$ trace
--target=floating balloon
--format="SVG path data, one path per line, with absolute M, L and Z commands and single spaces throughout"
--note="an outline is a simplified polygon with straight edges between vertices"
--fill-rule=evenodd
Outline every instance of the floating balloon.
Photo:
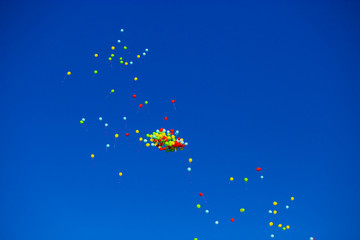
M 284 230 L 286 230 L 286 227 L 281 228 Z
M 193 162 L 192 161 L 192 158 L 189 158 L 189 163 Z
M 137 81 L 139 79 L 136 77 L 134 77 L 134 81 Z
M 119 172 L 119 176 L 122 176 L 124 174 L 121 172 Z
M 245 210 L 246 209 L 242 208 L 240 210 L 241 213 L 245 212 Z
M 236 220 L 233 218 L 232 217 L 231 222 L 234 222 Z
M 119 134 L 115 134 L 115 138 L 118 138 L 119 136 Z
M 262 179 L 265 177 L 261 176 L 259 177 Z
M 278 227 L 281 228 L 282 226 L 282 224 L 278 224 Z
M 145 104 L 148 104 L 148 101 L 145 101 Z
M 276 200 L 275 202 L 274 200 L 273 205 L 276 206 L 277 204 Z
M 112 88 L 111 93 L 114 93 L 115 90 L 113 89 Z
M 201 205 L 199 204 L 197 204 L 197 208 L 200 209 L 201 207 Z
M 174 135 L 174 131 L 173 129 L 166 131 L 165 129 L 161 128 L 161 129 L 156 131 L 151 134 L 147 134 L 147 137 L 149 137 L 151 142 L 153 142 L 156 147 L 161 151 L 166 149 L 166 152 L 173 152 L 179 150 L 177 149 L 182 150 L 185 146 L 184 140 L 183 139 L 179 137 L 175 137 L 176 133 Z
M 121 43 L 121 40 L 117 40 L 118 43 Z
M 260 171 L 262 169 L 259 167 L 255 169 L 258 171 Z
M 129 133 L 124 134 L 127 136 L 129 136 Z
M 273 226 L 273 222 L 271 222 L 270 221 L 269 226 Z
M 165 122 L 168 118 L 166 117 L 164 117 Z
M 205 210 L 205 213 L 209 213 L 209 210 Z
M 215 221 L 215 224 L 218 225 L 219 223 L 219 221 Z
M 146 143 L 146 146 L 149 147 L 151 145 L 148 143 Z
M 175 101 L 175 100 L 171 100 L 171 101 L 174 105 Z
M 289 207 L 290 206 L 286 205 L 286 209 L 289 209 Z
M 288 225 L 285 227 L 288 229 L 291 227 Z
M 112 46 L 111 49 L 114 50 L 115 50 L 115 46 Z
M 110 62 L 112 59 L 111 57 L 108 58 Z
M 106 144 L 106 147 L 109 148 L 110 146 L 110 144 Z
M 230 177 L 230 181 L 233 181 L 235 179 L 232 177 Z
M 94 54 L 95 57 L 98 57 L 98 54 Z
M 138 134 L 139 132 L 139 130 L 134 131 Z
M 294 197 L 291 197 L 291 201 L 295 200 L 294 199 Z
M 123 116 L 123 120 L 126 120 L 128 118 L 124 117 Z
M 67 75 L 69 75 L 70 77 L 71 73 L 70 70 L 69 72 L 68 70 Z
M 108 127 L 108 123 L 105 123 L 104 126 L 107 127 Z
M 95 155 L 93 154 L 91 154 L 91 158 L 94 158 Z
M 102 121 L 102 117 L 99 117 L 99 121 Z
M 142 108 L 143 106 L 143 104 L 139 104 L 139 108 Z
M 248 182 L 248 178 L 244 178 L 244 181 L 247 182 Z
M 272 212 L 272 210 L 269 210 L 270 215 Z
M 85 122 L 82 120 L 80 120 L 80 124 L 83 124 Z
M 274 209 L 273 214 L 277 214 L 277 211 L 275 210 Z
M 124 32 L 124 29 L 119 30 L 122 32 Z
M 124 46 L 124 50 L 128 49 L 127 48 L 127 46 Z
M 204 194 L 200 192 L 199 195 L 200 196 L 202 197 L 203 195 Z
M 274 238 L 274 234 L 269 235 L 272 237 L 270 238 Z
M 96 70 L 95 69 L 94 74 L 97 74 L 99 72 Z
M 137 58 L 140 58 L 140 55 L 137 55 Z
M 135 93 L 134 95 L 132 95 L 133 98 L 137 98 L 136 97 Z
M 139 141 L 143 141 L 143 138 L 141 137 L 140 136 Z
M 187 171 L 190 172 L 191 170 L 190 166 L 189 168 L 188 166 Z

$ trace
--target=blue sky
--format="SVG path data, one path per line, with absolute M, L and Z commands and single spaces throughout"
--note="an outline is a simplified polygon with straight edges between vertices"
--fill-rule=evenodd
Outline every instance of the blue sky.
M 1 99 L 0 210 L 0 239 L 195 239 L 203 240 L 228 239 L 269 239 L 272 232 L 276 239 L 344 239 L 355 239 L 359 234 L 359 178 L 359 90 L 360 38 L 359 3 L 355 1 L 251 1 L 193 2 L 97 1 L 47 2 L 7 1 L 0 4 Z M 189 146 L 182 151 L 167 154 L 139 143 L 138 138 L 161 127 L 178 129 Z M 117 60 L 110 65 L 107 59 L 114 44 L 116 56 L 133 57 L 148 47 L 148 55 L 137 60 L 133 66 L 121 71 Z M 271 221 L 291 226 L 287 232 L 267 225 Z M 267 214 L 274 200 L 279 203 L 277 216 Z M 193 158 L 191 175 L 187 171 L 189 157 Z M 146 100 L 150 103 L 140 110 L 136 106 Z M 124 42 L 130 52 L 119 51 Z M 86 127 L 78 123 L 82 117 L 86 118 Z M 171 98 L 176 100 L 176 112 L 170 102 Z M 120 134 L 114 148 L 114 133 Z M 131 80 L 135 75 L 140 79 L 135 83 Z M 93 57 L 94 53 L 100 53 L 98 60 Z M 119 182 L 118 171 L 124 172 Z M 109 123 L 106 134 L 103 125 Z M 236 178 L 230 185 L 229 177 Z M 198 192 L 204 193 L 204 198 L 199 197 Z M 73 73 L 66 78 L 67 70 Z M 239 208 L 246 208 L 242 215 Z M 243 177 L 250 179 L 244 184 Z M 200 211 L 195 205 L 202 204 Z

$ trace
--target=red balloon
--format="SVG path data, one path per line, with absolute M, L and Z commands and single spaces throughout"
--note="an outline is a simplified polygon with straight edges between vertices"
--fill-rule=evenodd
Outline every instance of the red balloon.
M 127 136 L 129 136 L 129 133 L 124 134 Z
M 175 101 L 175 100 L 171 100 L 171 101 L 174 105 Z
M 233 222 L 236 220 L 233 218 L 230 220 Z
M 255 169 L 258 171 L 260 171 L 262 169 L 259 167 Z
M 133 98 L 137 98 L 136 97 L 135 93 L 134 95 L 132 95 Z
M 164 116 L 164 120 L 167 120 L 169 118 L 165 117 Z
M 141 104 L 140 103 L 139 108 L 142 108 L 143 106 L 143 104 Z
M 163 132 L 163 128 L 160 128 L 160 132 Z
M 202 198 L 203 194 L 203 193 L 199 193 L 199 194 Z

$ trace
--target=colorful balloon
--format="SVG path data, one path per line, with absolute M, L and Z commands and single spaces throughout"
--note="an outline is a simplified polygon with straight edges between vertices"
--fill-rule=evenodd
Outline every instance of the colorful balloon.
M 175 100 L 171 100 L 171 101 L 174 105 L 175 101 Z
M 187 171 L 190 172 L 191 170 L 190 166 L 189 168 L 188 166 Z
M 114 50 L 115 50 L 115 46 L 112 46 L 111 49 Z
M 235 179 L 232 177 L 230 177 L 230 181 L 233 181 Z
M 119 176 L 122 176 L 124 174 L 121 172 L 119 172 Z
M 148 104 L 148 101 L 145 101 L 145 104 Z
M 95 69 L 94 74 L 97 74 L 99 72 L 96 70 Z
M 236 220 L 233 218 L 231 218 L 231 222 L 234 222 Z
M 134 95 L 132 95 L 133 98 L 137 98 L 136 97 L 135 93 Z
M 70 77 L 71 73 L 70 70 L 69 72 L 68 70 L 67 75 L 69 75 Z
M 271 222 L 270 221 L 269 226 L 273 226 L 273 222 Z
M 91 154 L 91 158 L 94 158 L 95 155 L 93 154 Z
M 244 178 L 244 181 L 247 182 L 248 182 L 248 178 Z
M 291 197 L 291 201 L 295 200 L 294 199 L 294 197 Z
M 143 106 L 143 104 L 139 104 L 139 108 L 142 108 Z
M 139 79 L 136 77 L 134 77 L 134 81 L 137 81 Z
M 200 196 L 202 197 L 203 195 L 204 194 L 200 192 L 199 195 Z
M 246 209 L 242 208 L 240 210 L 241 213 L 245 212 L 245 210 Z
M 218 225 L 219 223 L 219 221 L 215 221 L 215 224 Z
M 129 136 L 129 133 L 124 134 L 127 136 Z
M 189 158 L 189 163 L 193 162 L 192 161 L 192 158 Z
M 262 169 L 259 167 L 255 169 L 258 171 L 260 171 Z
M 199 204 L 197 204 L 197 208 L 200 209 L 201 207 L 201 205 Z
M 138 134 L 139 132 L 139 130 L 134 131 Z
M 95 57 L 98 57 L 98 54 L 94 54 Z
M 168 118 L 166 117 L 164 117 L 165 122 Z
M 275 202 L 274 200 L 273 205 L 276 206 L 277 204 L 276 200 Z

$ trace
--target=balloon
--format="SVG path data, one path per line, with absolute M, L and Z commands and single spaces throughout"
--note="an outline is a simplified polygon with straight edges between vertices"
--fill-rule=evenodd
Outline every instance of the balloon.
M 245 210 L 244 208 L 241 208 L 240 211 L 241 212 L 243 213 Z
M 105 123 L 105 127 L 108 127 L 108 123 Z
M 262 169 L 259 167 L 255 169 L 258 171 L 260 171 Z
M 137 98 L 136 97 L 135 93 L 134 95 L 132 95 L 133 98 Z
M 295 200 L 294 199 L 294 197 L 291 197 L 291 201 Z
M 139 79 L 136 77 L 134 77 L 134 81 L 137 81 Z
M 120 40 L 116 41 L 119 43 L 122 41 Z
M 272 212 L 275 214 L 277 214 L 277 211 L 275 210 Z
M 143 52 L 143 56 L 147 55 L 145 54 L 147 53 Z
M 190 172 L 191 170 L 190 166 L 189 168 L 188 166 L 187 171 Z
M 143 104 L 139 104 L 139 108 L 142 108 L 143 106 Z
M 202 197 L 203 195 L 204 194 L 200 192 L 199 195 L 200 196 Z
M 137 58 L 140 58 L 140 55 L 137 55 Z
M 219 223 L 219 221 L 215 221 L 215 224 L 218 225 Z
M 270 221 L 269 226 L 273 226 L 273 222 L 271 222 Z
M 111 53 L 111 57 L 114 57 L 116 55 L 112 54 Z
M 111 49 L 114 50 L 115 50 L 115 46 L 112 46 Z
M 196 238 L 194 238 L 194 240 L 199 240 Z
M 139 141 L 142 141 L 144 139 L 141 137 L 140 136 Z
M 315 238 L 314 237 L 310 237 L 310 240 L 315 240 Z
M 232 217 L 231 222 L 234 222 L 235 219 L 233 218 Z
M 133 62 L 131 61 L 128 63 L 133 64 Z
M 286 205 L 286 209 L 289 209 L 289 207 L 290 206 Z
M 123 117 L 123 120 L 126 120 L 126 117 Z
M 119 176 L 122 176 L 124 174 L 121 172 L 119 172 Z
M 291 227 L 288 225 L 285 227 L 288 229 Z
M 209 210 L 205 210 L 206 213 L 209 213 Z
M 230 177 L 230 181 L 233 181 L 235 179 L 232 177 Z
M 201 205 L 199 204 L 197 204 L 197 208 L 200 209 L 201 207 Z
M 148 143 L 145 145 L 148 147 L 151 145 Z
M 139 130 L 134 131 L 138 134 L 139 132 Z
M 68 70 L 67 75 L 71 75 L 71 72 L 69 71 Z
M 164 117 L 165 122 L 168 118 L 166 117 Z
M 114 93 L 115 90 L 113 89 L 112 88 L 111 93 Z
M 118 138 L 119 136 L 119 134 L 115 134 L 115 138 Z
M 269 235 L 272 237 L 270 238 L 274 238 L 274 234 Z
M 125 51 L 127 48 L 127 46 L 124 46 Z
M 284 228 L 283 226 L 283 230 L 286 230 L 285 226 Z
M 148 104 L 148 101 L 145 101 L 145 104 Z
M 85 122 L 82 120 L 80 120 L 80 124 L 83 124 Z
M 128 62 L 125 62 L 125 65 L 128 65 Z
M 121 60 L 120 63 L 121 64 L 125 63 Z
M 278 227 L 281 228 L 282 226 L 282 224 L 278 224 Z
M 277 204 L 276 200 L 274 203 L 273 201 L 273 205 L 276 206 Z
M 94 74 L 97 74 L 99 72 L 96 70 L 95 69 Z
M 270 209 L 269 211 L 270 215 L 272 212 Z
M 248 182 L 248 178 L 244 178 L 244 181 L 247 182 Z
M 129 133 L 124 134 L 127 136 L 129 136 Z
M 107 144 L 106 147 L 109 148 L 110 146 L 110 144 Z
M 262 179 L 265 177 L 261 176 L 259 177 Z
M 119 30 L 122 32 L 124 32 L 124 29 Z
M 109 57 L 109 61 L 113 60 L 111 59 L 113 58 Z
M 192 161 L 192 158 L 189 158 L 189 163 L 193 162 Z
M 171 100 L 171 101 L 174 105 L 175 101 L 175 100 Z
M 99 121 L 102 121 L 102 117 L 99 117 Z
M 94 54 L 95 57 L 98 57 L 98 54 Z
M 94 158 L 94 154 L 91 154 L 91 158 Z

